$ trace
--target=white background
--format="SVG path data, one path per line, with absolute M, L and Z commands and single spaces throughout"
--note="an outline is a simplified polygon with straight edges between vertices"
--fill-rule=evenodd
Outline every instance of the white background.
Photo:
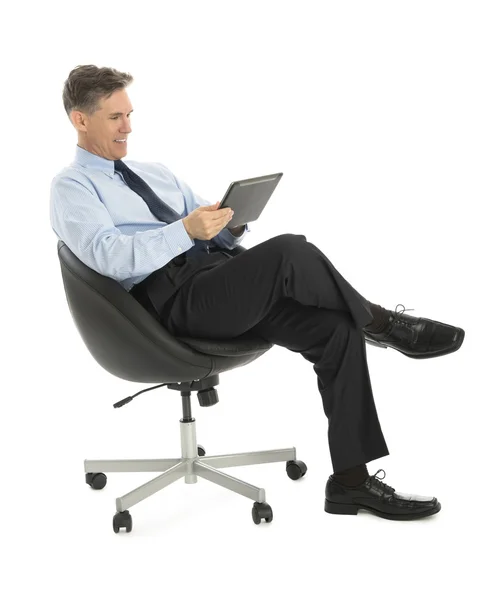
M 24 3 L 21 8 L 4 8 L 1 46 L 2 80 L 3 319 L 2 484 L 2 545 L 7 546 L 6 598 L 219 598 L 383 597 L 389 594 L 404 598 L 482 596 L 492 583 L 489 556 L 494 507 L 494 255 L 495 73 L 494 3 L 473 1 L 209 2 L 140 2 Z M 305 478 L 294 483 L 286 476 L 283 462 L 225 471 L 266 489 L 275 520 L 255 526 L 251 518 L 252 501 L 203 480 L 189 487 L 180 482 L 131 508 L 133 532 L 113 534 L 114 501 L 155 474 L 110 474 L 106 489 L 94 492 L 84 483 L 84 458 L 155 458 L 179 455 L 180 394 L 162 388 L 142 395 L 120 411 L 111 404 L 148 386 L 120 380 L 101 369 L 83 344 L 67 308 L 49 215 L 49 186 L 56 173 L 73 160 L 77 136 L 62 107 L 62 88 L 69 71 L 79 64 L 110 66 L 133 74 L 135 81 L 127 90 L 134 109 L 127 159 L 162 162 L 211 203 L 221 199 L 231 181 L 281 171 L 285 174 L 261 218 L 254 224 L 243 245 L 248 248 L 281 233 L 301 233 L 326 253 L 341 273 L 367 298 L 392 310 L 401 302 L 412 314 L 463 327 L 467 338 L 458 353 L 425 361 L 412 360 L 395 351 L 367 347 L 376 405 L 391 455 L 368 464 L 371 474 L 384 467 L 387 482 L 399 491 L 438 496 L 443 508 L 437 516 L 414 522 L 387 521 L 364 512 L 352 517 L 324 513 L 324 487 L 332 469 L 327 444 L 327 424 L 311 363 L 279 346 L 248 366 L 220 376 L 218 405 L 201 409 L 193 395 L 198 441 L 212 454 L 297 446 L 297 455 L 309 465 Z

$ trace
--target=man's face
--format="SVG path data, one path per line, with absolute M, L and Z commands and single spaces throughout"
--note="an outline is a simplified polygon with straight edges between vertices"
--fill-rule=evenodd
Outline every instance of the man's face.
M 78 145 L 88 151 L 109 160 L 115 160 L 122 159 L 127 153 L 127 142 L 121 143 L 114 141 L 126 139 L 131 132 L 130 117 L 133 109 L 125 89 L 116 90 L 109 98 L 100 101 L 100 108 L 90 117 L 84 113 L 77 111 L 71 111 L 71 119 L 78 132 Z

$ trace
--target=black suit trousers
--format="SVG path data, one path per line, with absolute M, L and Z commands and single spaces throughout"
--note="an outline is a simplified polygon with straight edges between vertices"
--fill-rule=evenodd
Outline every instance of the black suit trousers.
M 229 256 L 220 252 L 209 254 L 202 252 L 185 259 L 182 255 L 152 274 L 130 291 L 173 335 L 215 339 L 233 338 L 248 332 L 300 354 L 313 365 L 328 422 L 328 440 L 333 468 L 335 472 L 388 455 L 388 450 L 377 415 L 368 369 L 363 327 L 372 321 L 369 302 L 346 281 L 323 253 L 302 235 L 284 234 L 267 240 L 235 256 Z

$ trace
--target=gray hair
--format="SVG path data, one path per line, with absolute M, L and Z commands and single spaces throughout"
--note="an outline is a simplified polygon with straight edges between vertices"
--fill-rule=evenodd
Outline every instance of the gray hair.
M 72 70 L 64 83 L 63 96 L 63 102 L 65 110 L 69 118 L 72 110 L 80 111 L 91 116 L 100 108 L 99 104 L 100 100 L 109 98 L 115 91 L 126 87 L 133 82 L 134 78 L 131 74 L 119 71 L 113 68 L 104 67 L 100 68 L 94 65 L 79 65 Z

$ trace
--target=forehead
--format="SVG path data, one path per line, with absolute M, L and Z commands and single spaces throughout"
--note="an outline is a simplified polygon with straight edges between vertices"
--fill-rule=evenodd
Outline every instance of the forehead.
M 132 106 L 128 96 L 125 89 L 114 92 L 109 98 L 104 101 L 102 107 L 106 113 L 110 116 L 115 116 L 124 114 L 128 114 L 134 110 Z

